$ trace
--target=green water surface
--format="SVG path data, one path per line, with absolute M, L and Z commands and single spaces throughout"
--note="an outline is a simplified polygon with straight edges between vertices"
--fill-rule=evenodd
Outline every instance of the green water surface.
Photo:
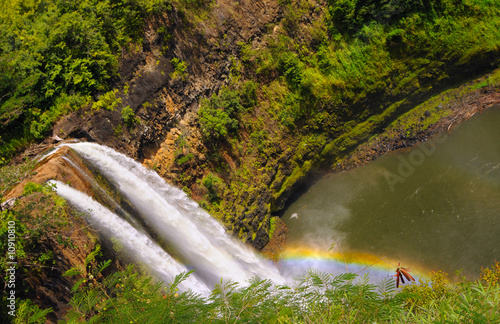
M 482 267 L 490 266 L 495 260 L 500 261 L 500 108 L 493 108 L 457 126 L 448 133 L 439 135 L 406 151 L 391 152 L 364 166 L 350 171 L 329 175 L 319 181 L 288 208 L 283 217 L 289 228 L 287 246 L 304 246 L 328 250 L 332 243 L 345 252 L 362 252 L 399 261 L 407 266 L 429 270 L 440 270 L 451 273 L 461 269 L 467 277 L 477 277 Z M 295 212 L 298 217 L 291 217 Z

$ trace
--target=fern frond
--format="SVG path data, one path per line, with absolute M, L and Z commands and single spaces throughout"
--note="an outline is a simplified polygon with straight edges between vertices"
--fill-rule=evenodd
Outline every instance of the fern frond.
M 170 292 L 173 293 L 178 289 L 179 284 L 188 278 L 195 270 L 191 270 L 191 271 L 179 273 L 173 280 L 169 285 Z
M 66 271 L 63 275 L 64 276 L 68 276 L 66 277 L 77 275 L 83 275 L 85 271 L 83 268 L 79 267 L 74 267 Z
M 377 288 L 380 295 L 387 297 L 393 296 L 393 295 L 396 291 L 396 287 L 395 282 L 392 278 L 385 278 L 379 282 Z
M 85 266 L 88 266 L 91 262 L 95 260 L 95 257 L 99 255 L 101 250 L 101 249 L 100 245 L 96 245 L 95 250 L 90 253 L 89 253 L 85 259 Z
M 79 279 L 73 286 L 71 290 L 72 293 L 74 293 L 79 290 L 81 286 L 86 280 L 85 276 L 84 278 Z
M 108 267 L 111 263 L 112 262 L 111 260 L 107 260 L 107 261 L 102 262 L 99 264 L 98 264 L 96 273 L 94 274 L 96 275 L 101 274 L 104 269 Z

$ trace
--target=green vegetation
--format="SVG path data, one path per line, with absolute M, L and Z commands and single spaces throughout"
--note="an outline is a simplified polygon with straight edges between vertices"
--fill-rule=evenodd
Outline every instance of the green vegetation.
M 27 267 L 23 270 L 28 271 L 28 267 L 33 271 L 40 267 L 43 267 L 52 262 L 53 251 L 45 249 L 46 241 L 55 241 L 59 244 L 64 245 L 71 245 L 71 239 L 60 232 L 60 229 L 69 226 L 68 222 L 69 216 L 65 208 L 65 201 L 61 198 L 53 193 L 51 186 L 28 183 L 25 187 L 21 200 L 12 208 L 7 209 L 0 212 L 1 219 L 0 238 L 1 238 L 0 247 L 3 251 L 7 251 L 8 222 L 15 222 L 16 242 L 16 254 L 21 263 L 26 263 Z M 1 272 L 5 274 L 6 265 L 3 256 L 0 265 Z M 38 209 L 42 205 L 45 209 Z
M 269 235 L 269 239 L 271 239 L 271 238 L 274 233 L 276 229 L 277 225 L 276 226 L 277 217 L 272 217 L 270 218 Z
M 32 160 L 18 165 L 8 166 L 4 166 L 0 167 L 0 202 L 3 202 L 3 198 L 6 193 L 16 185 L 25 179 L 34 174 L 33 169 L 36 163 L 36 162 Z
M 130 127 L 137 121 L 137 119 L 133 110 L 130 106 L 127 106 L 123 108 L 121 112 L 122 119 L 125 124 Z
M 55 194 L 50 185 L 27 182 L 24 186 L 22 194 L 8 208 L 0 208 L 0 249 L 3 253 L 0 257 L 1 287 L 8 287 L 9 278 L 7 270 L 12 265 L 7 262 L 17 262 L 15 277 L 16 316 L 12 323 L 45 323 L 44 318 L 52 309 L 41 310 L 34 302 L 33 296 L 41 282 L 59 280 L 64 270 L 60 268 L 68 265 L 61 265 L 61 249 L 74 250 L 80 244 L 80 240 L 85 236 L 92 240 L 96 240 L 88 231 L 83 223 L 75 212 L 67 206 L 65 200 Z M 4 195 L 14 187 L 34 174 L 35 161 L 26 161 L 20 165 L 0 167 L 0 202 L 4 202 Z M 11 322 L 12 317 L 8 316 L 4 308 L 0 314 L 0 322 L 5 323 Z M 1 294 L 1 305 L 8 305 L 7 294 Z M 12 243 L 15 243 L 15 258 L 11 259 L 7 251 L 12 251 Z
M 112 111 L 116 110 L 116 109 L 122 102 L 121 98 L 116 96 L 118 92 L 117 88 L 114 90 L 110 91 L 103 94 L 92 106 L 92 110 L 94 111 L 98 111 L 101 109 L 106 109 Z
M 252 223 L 272 231 L 276 226 L 269 214 L 283 206 L 286 195 L 315 167 L 336 161 L 410 109 L 449 86 L 495 67 L 499 63 L 500 39 L 500 0 L 386 0 L 382 1 L 332 0 L 317 4 L 303 0 L 281 2 L 283 17 L 261 40 L 241 45 L 239 56 L 230 57 L 233 63 L 228 85 L 200 103 L 198 119 L 206 146 L 208 165 L 212 170 L 199 182 L 205 205 L 232 227 L 237 214 L 242 228 L 231 227 L 242 238 L 254 241 L 258 235 Z M 451 285 L 439 274 L 431 286 L 425 282 L 397 291 L 390 280 L 377 287 L 365 283 L 353 284 L 353 273 L 337 277 L 311 272 L 306 274 L 297 288 L 284 287 L 274 288 L 266 281 L 255 280 L 250 287 L 242 289 L 229 282 L 217 287 L 210 298 L 175 291 L 184 274 L 166 288 L 138 275 L 131 269 L 101 277 L 105 263 L 97 264 L 91 256 L 77 274 L 85 277 L 75 289 L 68 320 L 122 322 L 336 322 L 498 322 L 498 267 L 483 272 L 481 281 Z M 123 123 L 113 129 L 117 137 L 138 121 L 131 106 L 121 107 L 123 95 L 130 93 L 128 84 L 118 91 L 110 85 L 117 84 L 119 60 L 122 53 L 140 49 L 146 19 L 171 11 L 170 0 L 86 0 L 82 1 L 48 0 L 12 1 L 0 0 L 0 164 L 5 164 L 16 151 L 47 136 L 54 122 L 64 115 L 90 105 L 94 114 L 103 109 L 120 111 Z M 60 230 L 68 226 L 70 217 L 64 204 L 45 186 L 28 184 L 21 199 L 13 208 L 1 211 L 0 239 L 6 235 L 6 222 L 15 221 L 19 226 L 19 252 L 31 272 L 53 266 L 55 252 L 45 242 L 71 246 L 71 241 Z M 207 18 L 207 11 L 217 3 L 207 0 L 175 0 L 181 24 L 191 27 Z M 30 173 L 32 165 L 0 169 L 1 194 Z M 183 168 L 181 185 L 193 179 L 185 170 L 195 155 L 181 149 L 176 153 L 175 164 Z M 172 79 L 187 81 L 189 61 L 172 58 Z M 168 25 L 157 28 L 164 56 L 174 40 Z M 44 316 L 27 302 L 20 302 L 21 323 L 31 316 Z M 269 213 L 260 223 L 246 217 L 254 217 L 263 210 Z M 227 167 L 224 152 L 235 160 L 236 170 Z M 420 126 L 426 127 L 441 115 L 433 114 Z M 260 196 L 270 197 L 268 201 L 257 201 Z M 408 117 L 408 125 L 414 124 L 414 117 Z M 3 258 L 0 269 L 6 270 Z
M 402 115 L 438 93 L 490 71 L 500 64 L 500 1 L 466 0 L 387 1 L 327 0 L 327 6 L 318 6 L 306 1 L 283 1 L 284 18 L 259 42 L 239 43 L 241 66 L 227 87 L 200 104 L 199 121 L 209 147 L 222 149 L 229 140 L 233 149 L 229 156 L 237 156 L 238 170 L 233 172 L 227 181 L 229 194 L 213 211 L 229 225 L 237 214 L 233 207 L 236 193 L 238 203 L 245 204 L 247 192 L 264 192 L 271 187 L 270 214 L 282 208 L 289 195 L 312 170 L 319 167 L 328 167 L 347 156 L 359 145 L 385 128 Z M 256 85 L 254 108 L 249 110 L 227 109 L 222 103 L 227 91 L 233 91 L 242 104 L 245 81 Z M 432 113 L 420 124 L 427 127 L 445 114 Z M 263 184 L 258 181 L 271 173 L 272 183 Z M 291 165 L 270 172 L 271 165 L 287 164 Z M 245 228 L 244 232 L 254 233 L 257 228 Z M 222 160 L 218 168 L 227 171 Z
M 4 274 L 8 273 L 7 269 L 12 265 L 7 262 L 17 261 L 15 276 L 16 280 L 15 284 L 16 298 L 16 317 L 13 323 L 46 323 L 43 319 L 51 310 L 41 310 L 28 299 L 33 298 L 33 283 L 43 277 L 43 273 L 53 272 L 56 263 L 55 252 L 55 247 L 74 247 L 74 242 L 68 229 L 75 224 L 73 216 L 66 207 L 65 201 L 53 193 L 51 186 L 27 183 L 22 194 L 18 199 L 13 207 L 0 211 L 0 249 L 2 253 L 0 260 L 0 271 Z M 5 167 L 1 169 L 3 174 L 8 173 L 14 179 L 17 173 L 19 181 L 27 176 L 27 170 L 34 164 L 26 164 L 13 172 L 6 172 L 6 168 L 10 171 L 15 167 Z M 7 252 L 11 242 L 15 242 L 15 259 L 9 259 Z M 0 282 L 1 287 L 8 287 L 9 275 L 2 275 Z M 2 322 L 10 320 L 6 312 L 2 311 L 0 318 Z M 2 305 L 8 305 L 7 294 L 2 294 L 1 299 Z M 9 181 L 6 186 L 11 186 L 13 182 Z M 3 197 L 3 191 L 0 197 L 0 202 Z M 14 237 L 14 241 L 7 239 Z M 2 181 L 2 186 L 6 185 Z
M 493 323 L 500 321 L 500 312 L 497 306 L 500 299 L 500 263 L 482 270 L 479 280 L 471 282 L 464 279 L 452 285 L 443 273 L 432 274 L 430 281 L 423 281 L 397 290 L 393 278 L 388 278 L 377 285 L 368 284 L 368 277 L 358 278 L 356 274 L 349 273 L 335 276 L 310 270 L 296 281 L 292 286 L 274 286 L 270 282 L 256 278 L 244 289 L 232 282 L 221 282 L 207 298 L 192 292 L 180 292 L 178 286 L 191 273 L 180 274 L 171 283 L 163 284 L 139 273 L 131 266 L 120 272 L 103 271 L 110 265 L 110 261 L 100 262 L 95 259 L 102 254 L 98 248 L 86 257 L 84 263 L 67 271 L 65 275 L 77 279 L 72 291 L 70 310 L 65 316 L 65 322 L 70 323 L 83 321 L 93 323 L 110 322 L 184 323 L 188 322 L 205 323 L 288 323 L 375 322 L 379 323 L 473 322 Z M 18 262 L 22 263 L 20 276 L 26 276 L 50 266 L 55 261 L 47 242 L 54 240 L 61 244 L 73 244 L 61 229 L 68 225 L 69 220 L 64 201 L 53 193 L 49 186 L 29 183 L 25 187 L 23 195 L 15 207 L 1 212 L 0 243 L 6 245 L 9 221 L 16 222 L 17 250 Z M 29 297 L 29 288 L 25 286 L 18 290 L 19 296 L 16 323 L 43 323 L 50 309 L 43 310 L 25 298 Z M 29 175 L 33 164 L 26 164 L 16 168 L 6 167 L 0 169 L 7 179 L 2 188 L 10 187 Z M 203 179 L 203 185 L 213 189 L 221 181 L 214 174 Z M 4 254 L 0 264 L 4 273 L 6 258 Z
M 201 182 L 203 186 L 207 189 L 208 193 L 208 200 L 213 203 L 217 202 L 221 198 L 223 185 L 223 181 L 216 175 L 212 173 L 210 173 L 204 177 Z
M 371 150 L 371 148 L 379 146 L 384 140 L 397 139 L 403 134 L 408 138 L 418 138 L 419 133 L 428 130 L 429 127 L 437 123 L 442 119 L 451 115 L 457 106 L 464 102 L 479 89 L 486 87 L 496 88 L 500 86 L 500 69 L 496 69 L 491 73 L 471 81 L 456 88 L 452 88 L 442 92 L 437 95 L 432 97 L 421 104 L 401 115 L 381 131 L 375 134 L 367 141 L 356 147 L 356 151 Z M 336 160 L 336 163 L 350 163 L 351 156 L 346 156 L 345 158 Z M 331 145 L 331 149 L 335 149 L 336 145 Z M 449 126 L 455 123 L 451 120 Z M 370 117 L 369 122 L 373 121 Z
M 267 89 L 265 101 L 276 102 L 275 116 L 284 126 L 291 127 L 306 119 L 308 125 L 333 134 L 339 134 L 341 125 L 350 120 L 363 121 L 385 109 L 385 105 L 398 100 L 403 96 L 427 92 L 461 66 L 475 63 L 481 60 L 498 63 L 494 57 L 499 49 L 500 5 L 498 1 L 489 2 L 477 1 L 458 2 L 446 1 L 412 1 L 408 2 L 392 1 L 365 1 L 348 0 L 344 1 L 329 1 L 329 7 L 324 19 L 326 30 L 314 25 L 309 32 L 319 35 L 319 39 L 297 36 L 286 29 L 275 37 L 270 38 L 268 47 L 252 48 L 250 44 L 243 47 L 244 60 L 247 68 L 255 70 L 258 78 L 266 83 L 270 76 L 278 75 Z M 313 123 L 318 115 L 322 114 L 323 124 Z M 372 100 L 385 99 L 378 103 L 367 102 L 368 98 Z M 300 11 L 301 7 L 288 9 Z
M 165 285 L 153 282 L 150 278 L 139 275 L 130 267 L 123 271 L 103 276 L 101 271 L 109 265 L 109 261 L 98 263 L 93 259 L 95 255 L 90 255 L 86 260 L 85 268 L 68 270 L 67 275 L 77 275 L 81 278 L 73 288 L 75 294 L 71 301 L 72 310 L 66 315 L 67 323 L 78 322 L 83 320 L 94 323 L 108 322 L 125 323 L 187 323 L 341 323 L 424 323 L 439 322 L 462 323 L 494 323 L 500 321 L 500 311 L 497 306 L 500 299 L 499 268 L 498 264 L 490 269 L 484 269 L 496 274 L 496 280 L 486 279 L 471 282 L 465 280 L 453 285 L 449 283 L 443 273 L 434 273 L 430 282 L 426 281 L 396 289 L 394 279 L 388 278 L 376 285 L 368 284 L 368 277 L 359 277 L 351 272 L 337 276 L 311 270 L 298 278 L 292 286 L 274 286 L 271 282 L 256 278 L 243 288 L 232 282 L 223 282 L 216 286 L 209 297 L 203 297 L 192 292 L 180 292 L 177 287 L 190 273 L 179 274 L 172 282 Z
M 222 141 L 227 140 L 227 136 L 234 136 L 235 132 L 238 128 L 239 124 L 238 120 L 241 113 L 248 112 L 258 104 L 257 95 L 257 91 L 258 85 L 252 81 L 248 81 L 231 87 L 223 87 L 218 94 L 214 94 L 210 99 L 205 99 L 200 102 L 200 107 L 198 113 L 199 121 L 203 135 L 208 142 L 214 143 L 220 140 Z
M 213 95 L 210 100 L 201 100 L 200 107 L 198 115 L 203 135 L 208 139 L 223 139 L 238 128 L 237 113 L 246 109 L 242 106 L 240 96 L 238 92 L 227 88 L 223 88 L 218 95 Z
M 149 15 L 169 10 L 171 2 L 162 0 L 84 1 L 71 2 L 60 0 L 36 1 L 19 1 L 1 0 L 0 5 L 0 86 L 0 157 L 7 159 L 17 150 L 32 141 L 43 138 L 51 128 L 53 123 L 61 116 L 88 104 L 93 96 L 108 90 L 110 81 L 117 77 L 118 57 L 120 49 L 141 41 L 144 19 Z
M 174 67 L 174 72 L 169 76 L 173 79 L 182 79 L 184 82 L 187 78 L 188 74 L 186 70 L 187 70 L 187 65 L 185 61 L 182 61 L 175 57 L 170 60 Z
M 194 154 L 193 153 L 189 153 L 186 155 L 184 155 L 176 159 L 175 161 L 177 165 L 181 165 L 187 162 L 188 162 L 194 158 Z

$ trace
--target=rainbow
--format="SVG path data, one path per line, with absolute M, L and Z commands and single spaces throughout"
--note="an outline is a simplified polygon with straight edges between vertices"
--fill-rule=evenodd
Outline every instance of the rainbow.
M 371 283 L 377 283 L 386 278 L 392 278 L 398 265 L 398 261 L 392 260 L 385 257 L 378 256 L 362 252 L 350 251 L 346 252 L 328 251 L 306 247 L 287 247 L 278 263 L 278 268 L 285 277 L 291 278 L 303 275 L 309 269 L 315 269 L 322 272 L 332 273 L 334 275 L 339 275 L 346 272 L 355 273 L 362 277 L 364 274 L 368 274 Z M 411 274 L 418 281 L 419 278 L 425 279 L 427 276 L 422 275 L 428 272 L 418 266 L 406 262 L 401 264 L 411 269 Z

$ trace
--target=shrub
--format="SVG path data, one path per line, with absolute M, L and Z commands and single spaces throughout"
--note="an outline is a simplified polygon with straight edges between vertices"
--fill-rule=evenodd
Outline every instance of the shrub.
M 238 124 L 237 120 L 231 117 L 226 111 L 219 109 L 211 107 L 209 100 L 202 100 L 198 114 L 199 120 L 203 134 L 207 139 L 212 138 L 218 139 L 227 136 L 229 132 L 236 129 Z
M 302 82 L 302 71 L 304 67 L 303 63 L 299 59 L 293 52 L 289 52 L 284 54 L 280 61 L 279 66 L 280 72 L 284 75 L 287 82 L 290 87 L 295 90 L 300 89 Z
M 480 278 L 486 285 L 500 286 L 500 262 L 494 262 L 496 263 L 490 267 L 492 268 L 482 268 L 481 271 Z
M 128 126 L 131 127 L 136 121 L 135 115 L 133 109 L 129 107 L 131 106 L 127 106 L 122 109 L 121 114 L 123 122 Z
M 181 154 L 177 156 L 176 155 L 175 161 L 177 165 L 182 165 L 187 162 L 191 161 L 194 157 L 194 155 L 193 153 L 189 153 L 186 155 Z
M 206 139 L 221 139 L 237 129 L 238 126 L 237 113 L 244 110 L 244 108 L 241 103 L 241 98 L 237 92 L 224 87 L 218 95 L 213 95 L 210 100 L 205 99 L 201 101 L 198 116 L 202 131 L 202 132 Z
M 186 71 L 187 69 L 187 63 L 184 61 L 179 60 L 179 59 L 175 57 L 171 59 L 171 63 L 173 64 L 174 68 L 174 72 L 169 75 L 173 79 L 179 79 L 186 80 L 188 75 Z
M 243 85 L 240 91 L 241 93 L 241 105 L 245 108 L 250 109 L 248 108 L 252 108 L 257 105 L 257 84 L 252 81 L 248 81 L 243 84 Z
M 121 98 L 116 96 L 118 92 L 117 88 L 114 90 L 110 91 L 103 94 L 99 99 L 99 100 L 92 105 L 92 110 L 94 111 L 98 111 L 103 108 L 112 111 L 116 110 L 116 109 L 122 102 Z
M 210 172 L 209 174 L 202 179 L 202 184 L 208 191 L 208 198 L 210 202 L 215 202 L 220 200 L 223 192 L 223 186 L 224 184 L 222 180 L 216 175 Z
M 402 297 L 406 302 L 406 306 L 413 308 L 417 307 L 419 308 L 426 307 L 437 301 L 444 300 L 456 294 L 456 291 L 453 290 L 448 281 L 444 272 L 439 271 L 437 272 L 432 272 L 430 281 L 420 279 L 419 284 L 415 284 L 404 286 Z
M 131 265 L 123 271 L 117 272 L 105 277 L 102 274 L 112 261 L 98 262 L 96 260 L 98 249 L 87 257 L 83 268 L 73 268 L 67 271 L 65 276 L 80 276 L 80 280 L 75 284 L 72 290 L 75 293 L 70 302 L 72 308 L 65 316 L 68 323 L 86 322 L 97 323 L 198 323 L 210 316 L 207 312 L 208 306 L 204 303 L 204 299 L 192 292 L 179 292 L 178 285 L 189 276 L 191 272 L 179 274 L 171 283 L 154 283 L 150 277 L 140 276 Z

